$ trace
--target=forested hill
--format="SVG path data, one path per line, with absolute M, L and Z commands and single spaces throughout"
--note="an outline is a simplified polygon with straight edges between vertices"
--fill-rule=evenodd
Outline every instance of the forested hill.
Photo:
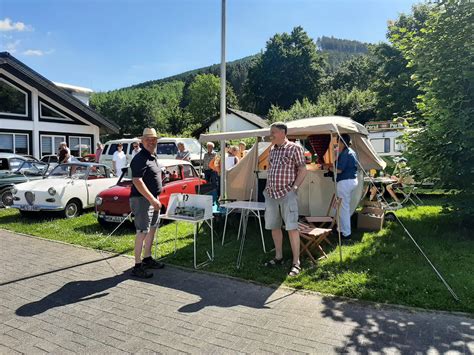
M 329 67 L 328 69 L 331 73 L 345 61 L 354 56 L 365 54 L 368 52 L 368 44 L 359 41 L 342 39 L 331 37 L 322 36 L 316 40 L 317 48 L 326 55 Z M 237 96 L 241 96 L 244 81 L 247 77 L 248 71 L 259 54 L 249 56 L 233 61 L 227 63 L 226 68 L 226 74 L 227 80 L 232 86 Z M 187 84 L 191 82 L 196 75 L 201 74 L 213 74 L 219 76 L 220 72 L 220 64 L 215 64 L 210 66 L 204 67 L 161 79 L 153 80 L 148 81 L 121 89 L 144 88 L 168 82 L 177 81 L 181 81 Z

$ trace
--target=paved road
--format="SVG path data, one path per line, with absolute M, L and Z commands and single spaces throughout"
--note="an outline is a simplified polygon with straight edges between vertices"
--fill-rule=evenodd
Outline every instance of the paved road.
M 474 319 L 441 313 L 416 312 L 335 300 L 329 297 L 296 293 L 282 289 L 274 289 L 225 278 L 168 267 L 158 271 L 152 280 L 139 281 L 129 278 L 130 257 L 106 255 L 107 261 L 96 251 L 0 231 L 0 354 L 21 353 L 35 354 L 44 352 L 61 354 L 74 353 L 224 353 L 371 353 L 474 353 Z

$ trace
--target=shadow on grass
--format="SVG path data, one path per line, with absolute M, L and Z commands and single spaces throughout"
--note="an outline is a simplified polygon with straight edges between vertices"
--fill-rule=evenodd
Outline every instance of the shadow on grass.
M 455 301 L 428 263 L 398 223 L 390 223 L 382 232 L 369 234 L 355 233 L 355 238 L 360 240 L 353 245 L 343 248 L 343 264 L 339 262 L 338 249 L 332 252 L 329 260 L 322 261 L 317 268 L 305 271 L 299 283 L 290 286 L 308 288 L 344 296 L 380 302 L 415 306 L 423 308 L 474 312 L 474 298 L 471 291 L 474 287 L 474 280 L 471 276 L 474 272 L 474 266 L 471 261 L 471 257 L 474 252 L 474 246 L 468 230 L 453 230 L 449 215 L 423 216 L 421 219 L 406 212 L 401 219 L 415 239 L 460 298 L 460 302 Z

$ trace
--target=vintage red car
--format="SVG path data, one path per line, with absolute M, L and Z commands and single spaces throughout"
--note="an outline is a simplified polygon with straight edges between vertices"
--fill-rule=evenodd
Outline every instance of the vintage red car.
M 126 219 L 134 220 L 130 210 L 129 201 L 132 184 L 130 170 L 125 168 L 117 184 L 99 193 L 95 201 L 95 209 L 98 221 L 102 225 L 108 225 L 112 223 L 119 223 Z M 171 193 L 178 193 L 195 194 L 198 186 L 207 182 L 200 178 L 191 163 L 182 160 L 168 159 L 160 159 L 159 162 L 163 170 L 162 177 L 163 187 L 162 192 L 159 197 L 162 207 L 161 213 L 165 212 L 168 204 Z

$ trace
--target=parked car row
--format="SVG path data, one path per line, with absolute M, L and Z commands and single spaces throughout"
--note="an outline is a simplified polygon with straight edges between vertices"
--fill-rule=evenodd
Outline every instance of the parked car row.
M 51 169 L 50 165 L 42 162 L 28 161 L 15 171 L 8 173 L 10 179 L 5 177 L 5 181 L 16 181 L 8 185 L 10 193 L 5 199 L 6 205 L 19 210 L 21 214 L 26 215 L 43 211 L 60 211 L 66 219 L 78 216 L 85 209 L 95 207 L 99 224 L 107 224 L 120 222 L 127 218 L 133 221 L 133 216 L 130 212 L 129 201 L 132 183 L 129 168 L 124 168 L 121 177 L 114 177 L 109 167 L 103 164 L 80 162 L 61 164 Z M 192 164 L 186 161 L 171 159 L 159 160 L 162 167 L 163 190 L 159 198 L 165 211 L 168 205 L 170 194 L 180 192 L 191 194 L 197 193 L 197 186 L 206 182 L 198 176 L 198 174 Z

